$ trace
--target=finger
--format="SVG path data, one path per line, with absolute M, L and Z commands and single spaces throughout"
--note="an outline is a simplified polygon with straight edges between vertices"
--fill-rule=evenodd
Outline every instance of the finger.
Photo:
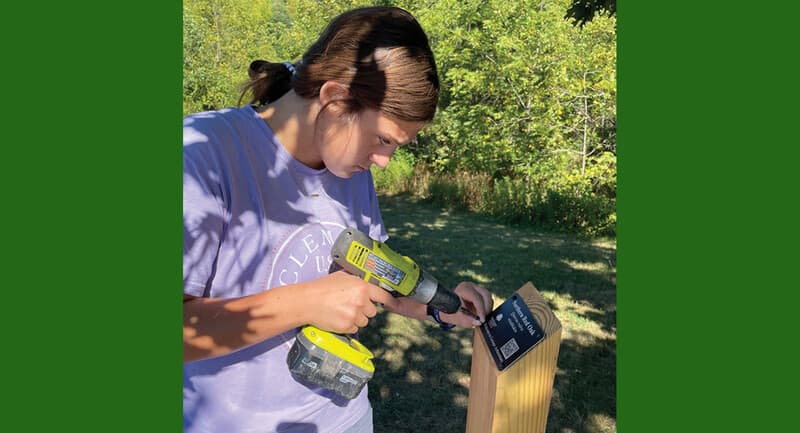
M 485 306 L 487 314 L 493 310 L 493 300 L 492 295 L 490 291 L 480 286 L 475 285 L 475 288 L 481 296 L 483 301 L 483 305 Z
M 481 325 L 481 322 L 466 314 L 462 312 L 456 312 L 458 313 L 450 314 L 440 313 L 440 318 L 446 323 L 450 323 L 459 326 L 468 328 L 472 328 Z
M 382 304 L 389 309 L 395 309 L 399 307 L 399 301 L 390 294 L 389 292 L 374 285 L 370 284 L 369 287 L 369 297 L 372 302 L 377 302 Z
M 466 305 L 458 311 L 462 314 L 465 314 L 473 319 L 479 320 L 480 321 L 481 320 L 480 315 L 476 313 L 477 309 L 469 302 L 465 302 Z
M 371 303 L 368 303 L 362 310 L 363 313 L 366 317 L 371 318 L 375 317 L 377 313 L 377 309 L 375 305 Z
M 356 320 L 355 325 L 360 328 L 366 327 L 368 324 L 368 318 L 365 316 L 362 315 Z
M 473 304 L 482 308 L 484 317 L 490 313 L 493 309 L 493 301 L 491 293 L 486 289 L 478 285 L 473 284 L 472 287 L 478 297 Z
M 470 283 L 464 282 L 457 287 L 456 292 L 463 300 L 471 304 L 474 308 L 481 321 L 484 321 L 487 313 L 486 303 L 475 287 L 475 285 Z
M 468 314 L 462 311 L 457 314 L 459 321 L 464 324 L 462 326 L 470 327 L 479 326 L 484 323 L 485 319 L 485 315 L 483 318 L 480 314 Z

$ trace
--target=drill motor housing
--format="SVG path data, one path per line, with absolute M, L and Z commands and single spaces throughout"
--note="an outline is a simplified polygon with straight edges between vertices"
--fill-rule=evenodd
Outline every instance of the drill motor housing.
M 421 268 L 409 257 L 398 254 L 382 242 L 371 239 L 365 234 L 354 228 L 347 228 L 340 233 L 332 247 L 332 259 L 346 271 L 386 290 L 396 297 L 403 296 L 409 297 L 420 303 L 430 305 L 445 313 L 456 313 L 462 304 L 460 298 L 440 284 L 437 280 Z
M 400 255 L 381 242 L 372 239 L 367 235 L 351 227 L 342 231 L 334 243 L 331 254 L 334 262 L 350 273 L 388 291 L 395 297 L 406 296 L 446 313 L 456 313 L 461 306 L 461 299 L 443 286 L 408 257 Z M 325 331 L 308 324 L 301 329 L 287 357 L 287 365 L 294 376 L 300 380 L 330 390 L 343 397 L 350 399 L 357 397 L 374 373 L 373 354 L 353 337 Z

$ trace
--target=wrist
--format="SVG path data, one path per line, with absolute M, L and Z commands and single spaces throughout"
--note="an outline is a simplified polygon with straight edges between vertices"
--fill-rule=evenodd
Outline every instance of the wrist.
M 440 311 L 434 307 L 427 305 L 427 312 L 428 318 L 439 325 L 440 329 L 447 331 L 451 329 L 456 326 L 454 324 L 443 322 L 440 316 Z
M 309 289 L 307 282 L 294 285 L 277 287 L 261 292 L 256 295 L 261 308 L 256 314 L 262 317 L 274 320 L 279 316 L 283 317 L 282 321 L 291 329 L 307 325 L 311 323 L 313 316 L 308 305 L 303 302 L 304 299 L 315 299 L 306 293 Z

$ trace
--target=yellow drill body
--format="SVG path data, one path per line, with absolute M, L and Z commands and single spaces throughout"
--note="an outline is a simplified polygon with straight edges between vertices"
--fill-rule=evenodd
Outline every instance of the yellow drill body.
M 346 271 L 388 291 L 394 296 L 407 296 L 419 302 L 433 306 L 446 313 L 455 313 L 462 303 L 457 295 L 446 289 L 424 271 L 411 259 L 395 252 L 383 243 L 372 239 L 355 228 L 347 228 L 337 237 L 332 249 L 333 260 Z M 373 354 L 359 342 L 352 337 L 328 332 L 309 325 L 302 328 L 287 358 L 287 363 L 294 376 L 299 379 L 333 391 L 342 396 L 351 399 L 358 395 L 374 373 Z

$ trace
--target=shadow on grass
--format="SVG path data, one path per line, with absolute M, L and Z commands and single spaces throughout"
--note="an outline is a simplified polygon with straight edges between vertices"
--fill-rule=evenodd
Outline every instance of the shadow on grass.
M 451 287 L 464 280 L 476 281 L 502 298 L 507 298 L 527 281 L 531 281 L 544 296 L 564 326 L 547 432 L 616 432 L 616 267 L 615 263 L 616 245 L 614 239 L 589 239 L 538 231 L 530 227 L 505 225 L 476 214 L 451 212 L 407 196 L 380 196 L 384 221 L 390 236 L 388 243 L 395 250 L 414 259 L 445 285 Z M 425 334 L 414 336 L 395 335 L 397 326 L 388 326 L 386 314 L 381 314 L 371 322 L 362 339 L 376 354 L 376 375 L 370 383 L 370 396 L 375 412 L 375 432 L 464 432 L 465 428 L 472 331 L 467 329 L 444 333 L 429 325 L 402 332 Z M 401 344 L 402 360 L 387 361 L 380 358 L 392 349 L 392 344 Z
M 359 334 L 360 340 L 375 353 L 375 377 L 369 382 L 369 396 L 373 406 L 375 431 L 385 433 L 426 433 L 431 432 L 450 433 L 465 432 L 472 331 L 467 329 L 449 332 L 444 332 L 431 324 L 414 324 L 413 319 L 397 318 L 404 324 L 410 324 L 415 335 L 411 338 L 402 334 L 409 331 L 402 326 L 389 327 L 387 323 L 388 313 L 381 313 L 372 320 L 367 328 Z
M 548 417 L 547 433 L 566 432 L 616 432 L 616 360 L 615 339 L 601 338 L 577 338 L 562 339 L 558 362 L 558 367 L 554 383 L 554 392 Z

